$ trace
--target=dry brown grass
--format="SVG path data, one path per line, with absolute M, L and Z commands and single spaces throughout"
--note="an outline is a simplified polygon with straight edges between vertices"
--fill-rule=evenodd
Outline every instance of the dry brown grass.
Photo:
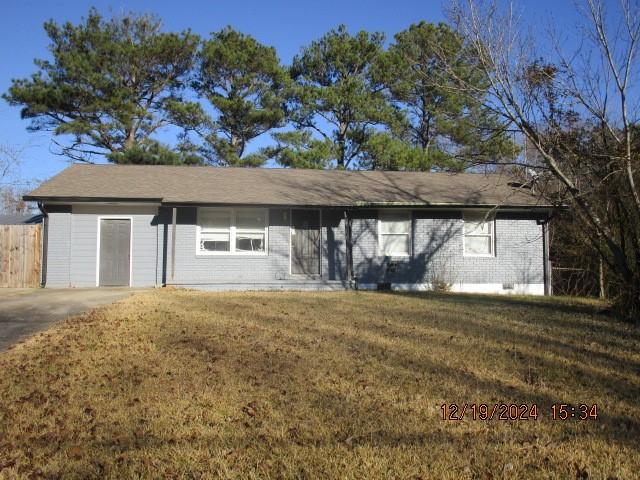
M 640 468 L 640 332 L 632 327 L 594 313 L 597 305 L 584 301 L 468 296 L 445 294 L 416 295 L 352 292 L 328 293 L 238 293 L 212 294 L 175 290 L 160 290 L 137 294 L 124 301 L 69 320 L 0 355 L 0 478 L 145 477 L 207 478 L 212 477 L 261 478 L 586 478 L 636 478 Z M 444 403 L 539 403 L 539 420 L 443 422 L 439 406 Z M 550 420 L 551 403 L 598 403 L 598 420 Z

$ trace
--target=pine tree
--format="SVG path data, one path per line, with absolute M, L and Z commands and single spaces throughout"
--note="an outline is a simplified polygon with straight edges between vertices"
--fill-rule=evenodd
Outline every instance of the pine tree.
M 376 83 L 371 75 L 371 67 L 382 52 L 383 34 L 361 31 L 351 36 L 345 26 L 341 25 L 307 47 L 293 60 L 291 75 L 295 83 L 290 119 L 306 138 L 317 137 L 313 144 L 317 154 L 330 155 L 322 160 L 325 164 L 343 168 L 355 168 L 362 158 L 364 146 L 374 131 L 375 126 L 391 121 L 395 113 L 384 94 L 383 85 Z M 292 144 L 288 145 L 289 163 L 294 166 L 304 162 L 304 158 L 299 162 L 295 160 L 296 151 L 303 158 L 309 145 L 308 141 L 301 149 Z
M 266 155 L 260 151 L 246 155 L 247 144 L 253 139 L 285 123 L 285 96 L 288 79 L 287 71 L 282 67 L 274 49 L 261 44 L 252 37 L 238 32 L 228 27 L 214 34 L 203 46 L 199 56 L 194 86 L 199 95 L 207 100 L 215 112 L 214 116 L 205 116 L 203 134 L 207 156 L 220 165 L 260 166 L 266 161 Z
M 397 109 L 403 113 L 404 121 L 388 124 L 390 134 L 378 135 L 367 147 L 370 168 L 425 170 L 434 168 L 458 170 L 488 161 L 495 162 L 496 157 L 513 157 L 517 150 L 495 115 L 486 108 L 483 102 L 487 87 L 486 79 L 471 52 L 465 49 L 459 36 L 444 23 L 433 25 L 422 21 L 395 35 L 395 40 L 384 55 L 379 56 L 373 71 L 376 81 L 386 86 Z M 463 91 L 456 87 L 461 81 L 476 88 Z
M 22 106 L 21 117 L 31 120 L 30 131 L 51 130 L 55 136 L 63 138 L 58 143 L 63 154 L 75 160 L 90 161 L 96 157 L 106 156 L 113 161 L 138 161 L 144 163 L 147 150 L 153 158 L 162 146 L 152 137 L 161 128 L 174 124 L 177 118 L 193 107 L 181 97 L 185 84 L 185 78 L 191 68 L 198 43 L 198 37 L 188 31 L 179 33 L 161 33 L 161 22 L 153 16 L 132 14 L 106 20 L 93 8 L 78 26 L 68 22 L 60 26 L 53 21 L 46 22 L 44 28 L 50 40 L 51 60 L 38 59 L 34 62 L 39 69 L 29 79 L 14 79 L 8 92 L 2 96 L 11 104 Z M 135 149 L 136 155 L 128 154 Z

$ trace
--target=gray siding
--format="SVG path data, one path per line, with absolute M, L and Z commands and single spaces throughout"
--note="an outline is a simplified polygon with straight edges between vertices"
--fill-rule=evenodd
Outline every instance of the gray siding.
M 172 273 L 172 259 L 171 250 L 172 244 L 171 209 L 164 209 L 160 222 L 168 224 L 166 246 L 167 250 L 166 261 L 166 283 L 171 284 L 188 285 L 230 283 L 272 282 L 289 278 L 289 210 L 270 209 L 269 213 L 268 244 L 268 254 L 263 256 L 221 255 L 196 255 L 197 239 L 196 208 L 179 208 L 177 214 L 175 265 L 175 271 Z
M 116 216 L 132 219 L 132 271 L 131 282 L 132 286 L 152 286 L 156 284 L 157 251 L 157 226 L 156 217 L 157 207 L 138 206 L 74 205 L 71 213 L 49 213 L 48 251 L 47 274 L 46 285 L 50 287 L 95 287 L 97 283 L 98 220 L 103 216 Z
M 273 286 L 304 283 L 303 279 L 291 274 L 289 258 L 290 252 L 290 210 L 286 208 L 270 208 L 268 215 L 268 240 L 267 255 L 200 255 L 196 253 L 197 231 L 196 219 L 197 208 L 177 208 L 175 270 L 172 271 L 172 241 L 171 208 L 161 208 L 159 220 L 159 252 L 167 252 L 159 255 L 158 271 L 163 272 L 163 265 L 166 265 L 165 283 L 179 285 L 265 285 Z M 343 254 L 336 250 L 341 247 L 344 251 L 344 240 L 337 214 L 323 213 L 321 275 L 322 281 L 340 280 L 344 277 L 343 268 Z
M 46 285 L 52 287 L 70 287 L 70 260 L 71 238 L 71 218 L 72 216 L 70 212 L 48 213 L 47 228 L 47 250 L 46 273 Z

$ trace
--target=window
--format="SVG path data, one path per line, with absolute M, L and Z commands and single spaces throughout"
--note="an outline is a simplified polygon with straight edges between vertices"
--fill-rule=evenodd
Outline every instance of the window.
M 267 209 L 234 209 L 200 208 L 198 212 L 197 254 L 266 254 L 267 248 Z
M 266 223 L 266 211 L 262 210 L 238 210 L 236 213 L 236 225 L 235 248 L 237 253 L 244 252 L 265 253 L 265 245 L 266 233 L 265 229 Z
M 411 221 L 410 212 L 388 210 L 379 212 L 379 226 L 378 224 L 380 254 L 387 256 L 410 256 L 411 230 Z
M 483 212 L 477 212 L 475 213 L 464 213 L 464 256 L 494 256 L 494 219 Z
M 230 252 L 231 227 L 231 211 L 227 210 L 199 210 L 198 226 L 200 231 L 199 248 L 200 252 Z

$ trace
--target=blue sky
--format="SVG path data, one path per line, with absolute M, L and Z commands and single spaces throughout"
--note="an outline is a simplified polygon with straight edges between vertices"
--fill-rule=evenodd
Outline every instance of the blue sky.
M 395 33 L 420 20 L 435 22 L 443 20 L 443 2 L 439 0 L 370 0 L 366 1 L 328 0 L 313 3 L 300 0 L 244 1 L 199 0 L 107 1 L 84 2 L 72 0 L 6 0 L 0 20 L 0 91 L 6 93 L 12 78 L 25 78 L 35 71 L 33 58 L 46 58 L 48 41 L 42 27 L 43 22 L 52 18 L 59 22 L 67 21 L 78 22 L 87 12 L 90 6 L 95 6 L 103 14 L 130 12 L 154 12 L 162 18 L 165 29 L 177 31 L 189 28 L 203 37 L 227 25 L 254 36 L 261 42 L 275 47 L 284 63 L 289 63 L 300 48 L 343 22 L 352 31 L 363 29 L 371 31 L 383 31 L 390 40 Z M 30 133 L 26 131 L 27 122 L 20 119 L 19 108 L 10 106 L 0 99 L 0 144 L 8 144 L 22 149 L 22 163 L 18 175 L 24 180 L 44 180 L 66 167 L 69 162 L 64 158 L 51 153 L 51 136 L 48 132 Z M 542 26 L 553 20 L 572 29 L 576 23 L 571 0 L 522 0 L 520 6 L 528 21 Z

